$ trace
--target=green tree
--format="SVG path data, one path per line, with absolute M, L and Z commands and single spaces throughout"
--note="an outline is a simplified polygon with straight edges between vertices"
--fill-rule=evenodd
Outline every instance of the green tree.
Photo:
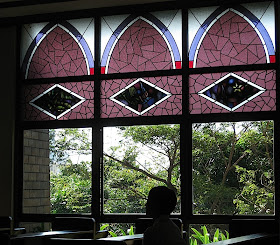
M 50 175 L 51 213 L 91 213 L 91 198 L 92 200 L 91 183 L 92 176 L 91 167 L 91 162 L 78 159 L 82 156 L 85 156 L 91 154 L 91 139 L 90 135 L 92 130 L 87 129 L 69 128 L 64 129 L 59 129 L 55 130 L 53 129 L 49 131 L 50 139 L 50 163 L 51 173 Z M 73 162 L 73 156 L 75 156 L 78 162 Z
M 91 200 L 92 196 L 91 187 L 91 162 L 81 162 L 78 164 L 74 164 L 69 162 L 66 164 L 61 166 L 59 173 L 51 175 L 51 199 L 52 213 L 91 213 Z
M 194 124 L 192 137 L 194 208 L 194 213 L 205 214 L 231 214 L 235 213 L 244 214 L 254 214 L 258 213 L 273 214 L 274 210 L 273 147 L 273 121 L 263 122 L 215 123 Z M 158 185 L 165 185 L 174 190 L 177 194 L 180 204 L 180 125 L 158 125 L 148 126 L 119 127 L 119 141 L 104 152 L 103 163 L 103 169 L 104 213 L 140 213 L 145 212 L 145 205 L 148 193 L 151 188 Z M 79 155 L 91 154 L 91 141 L 88 133 L 77 129 L 64 129 L 50 132 L 51 165 L 58 170 L 51 172 L 51 198 L 54 212 L 89 212 L 91 196 L 91 163 L 86 161 L 77 164 L 72 162 L 70 154 L 73 150 Z M 178 206 L 176 211 L 180 211 Z
M 268 121 L 266 122 L 219 123 L 195 124 L 193 128 L 193 174 L 194 188 L 195 212 L 211 214 L 216 213 L 221 214 L 244 213 L 241 209 L 241 194 L 245 185 L 241 178 L 241 171 L 238 172 L 238 166 L 242 166 L 243 170 L 253 170 L 258 175 L 255 179 L 255 184 L 260 188 L 263 184 L 260 177 L 267 171 L 273 172 L 273 122 Z M 251 209 L 249 213 L 255 213 L 255 209 Z M 253 195 L 250 200 L 257 200 Z M 254 181 L 251 177 L 250 182 Z
M 180 198 L 180 175 L 179 171 L 180 159 L 180 130 L 179 125 L 158 125 L 156 126 L 145 126 L 119 127 L 120 141 L 118 145 L 111 147 L 110 152 L 104 152 L 104 195 L 105 201 L 104 208 L 105 212 L 112 213 L 141 213 L 145 212 L 145 205 L 148 193 L 151 188 L 158 185 L 165 185 L 174 190 Z

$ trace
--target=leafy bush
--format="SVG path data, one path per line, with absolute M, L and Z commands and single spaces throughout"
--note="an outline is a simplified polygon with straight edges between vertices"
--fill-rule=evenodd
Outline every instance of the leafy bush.
M 115 229 L 112 231 L 113 230 L 108 230 L 108 231 L 111 236 L 111 237 L 124 236 L 129 235 L 133 235 L 135 234 L 134 229 L 135 228 L 131 225 L 129 229 L 127 229 L 127 232 L 123 231 L 125 230 L 119 227 Z M 100 227 L 100 230 L 104 230 L 108 228 L 108 227 L 111 228 L 109 224 L 105 224 Z
M 212 243 L 229 239 L 229 233 L 226 231 L 225 230 L 226 235 L 225 235 L 217 228 L 213 236 L 212 241 L 211 240 L 210 234 L 209 234 L 207 229 L 205 225 L 201 227 L 202 233 L 200 232 L 196 229 L 195 228 L 191 228 L 191 230 L 195 233 L 191 235 L 189 242 L 190 245 L 197 245 L 201 243 L 201 244 L 205 244 Z

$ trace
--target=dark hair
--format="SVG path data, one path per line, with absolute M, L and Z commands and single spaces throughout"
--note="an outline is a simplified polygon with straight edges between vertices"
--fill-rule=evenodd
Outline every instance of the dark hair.
M 174 191 L 170 189 L 165 186 L 159 186 L 151 189 L 149 193 L 148 200 L 152 205 L 153 207 L 157 208 L 160 214 L 166 214 L 168 215 L 174 210 L 177 203 L 177 200 L 176 195 Z

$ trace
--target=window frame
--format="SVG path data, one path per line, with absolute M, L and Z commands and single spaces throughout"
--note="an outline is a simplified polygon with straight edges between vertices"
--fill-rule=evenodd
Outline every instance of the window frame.
M 92 144 L 92 213 L 84 216 L 94 217 L 100 223 L 123 222 L 132 223 L 136 218 L 143 217 L 144 214 L 106 214 L 102 213 L 103 193 L 103 137 L 103 127 L 112 126 L 125 126 L 167 124 L 179 124 L 181 144 L 180 152 L 181 164 L 180 168 L 181 174 L 181 188 L 182 198 L 181 215 L 173 215 L 182 219 L 184 224 L 217 223 L 224 223 L 229 224 L 235 218 L 242 220 L 250 218 L 256 220 L 264 219 L 274 221 L 279 220 L 280 202 L 280 167 L 275 163 L 275 215 L 266 217 L 253 215 L 248 216 L 220 215 L 192 215 L 192 124 L 207 122 L 227 122 L 269 120 L 274 120 L 274 149 L 280 148 L 280 120 L 277 114 L 280 108 L 279 85 L 276 86 L 276 111 L 264 112 L 239 112 L 219 114 L 189 114 L 188 85 L 189 75 L 194 74 L 222 72 L 246 71 L 276 69 L 276 82 L 280 79 L 280 68 L 278 50 L 280 50 L 280 32 L 279 1 L 275 0 L 274 5 L 275 9 L 276 45 L 276 63 L 240 66 L 193 68 L 189 68 L 188 55 L 188 35 L 187 31 L 188 21 L 188 9 L 192 7 L 200 7 L 218 5 L 213 1 L 205 3 L 193 3 L 188 6 L 179 3 L 175 5 L 173 1 L 159 4 L 147 4 L 122 7 L 98 9 L 51 14 L 22 17 L 18 23 L 18 37 L 21 33 L 20 28 L 21 23 L 31 23 L 36 17 L 36 22 L 47 21 L 51 19 L 58 20 L 93 17 L 95 29 L 94 75 L 71 77 L 62 77 L 38 79 L 22 79 L 20 73 L 17 74 L 17 107 L 20 108 L 20 100 L 23 84 L 31 84 L 60 83 L 84 81 L 94 81 L 94 119 L 87 120 L 55 121 L 25 122 L 20 119 L 21 110 L 17 109 L 15 144 L 15 178 L 14 207 L 15 221 L 36 222 L 40 221 L 51 222 L 55 216 L 80 216 L 80 214 L 51 214 L 47 215 L 35 214 L 23 214 L 22 208 L 23 158 L 23 131 L 30 129 L 49 129 L 73 127 L 91 127 L 94 140 Z M 139 14 L 147 12 L 169 10 L 181 9 L 182 17 L 182 69 L 157 71 L 151 71 L 111 74 L 101 74 L 100 56 L 101 42 L 101 17 L 118 14 L 128 14 L 132 12 Z M 100 118 L 100 85 L 102 80 L 118 78 L 131 78 L 165 76 L 173 75 L 182 75 L 182 95 L 183 99 L 182 106 L 182 114 L 174 116 L 162 116 L 127 118 Z M 280 162 L 280 154 L 274 150 L 274 163 Z M 20 43 L 18 39 L 18 58 L 20 50 Z

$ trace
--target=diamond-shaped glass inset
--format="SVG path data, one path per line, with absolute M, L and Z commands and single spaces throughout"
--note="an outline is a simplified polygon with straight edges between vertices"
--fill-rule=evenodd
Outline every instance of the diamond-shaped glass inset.
M 139 78 L 109 98 L 113 101 L 139 115 L 141 115 L 145 113 L 171 96 L 171 94 L 164 90 L 145 80 L 141 78 Z
M 233 73 L 230 73 L 208 86 L 202 90 L 198 92 L 199 95 L 220 106 L 230 111 L 234 111 L 251 100 L 263 93 L 265 89 Z
M 71 91 L 60 85 L 54 85 L 35 98 L 29 102 L 31 105 L 45 113 L 50 116 L 56 119 L 58 119 L 79 105 L 85 101 L 85 99 Z

